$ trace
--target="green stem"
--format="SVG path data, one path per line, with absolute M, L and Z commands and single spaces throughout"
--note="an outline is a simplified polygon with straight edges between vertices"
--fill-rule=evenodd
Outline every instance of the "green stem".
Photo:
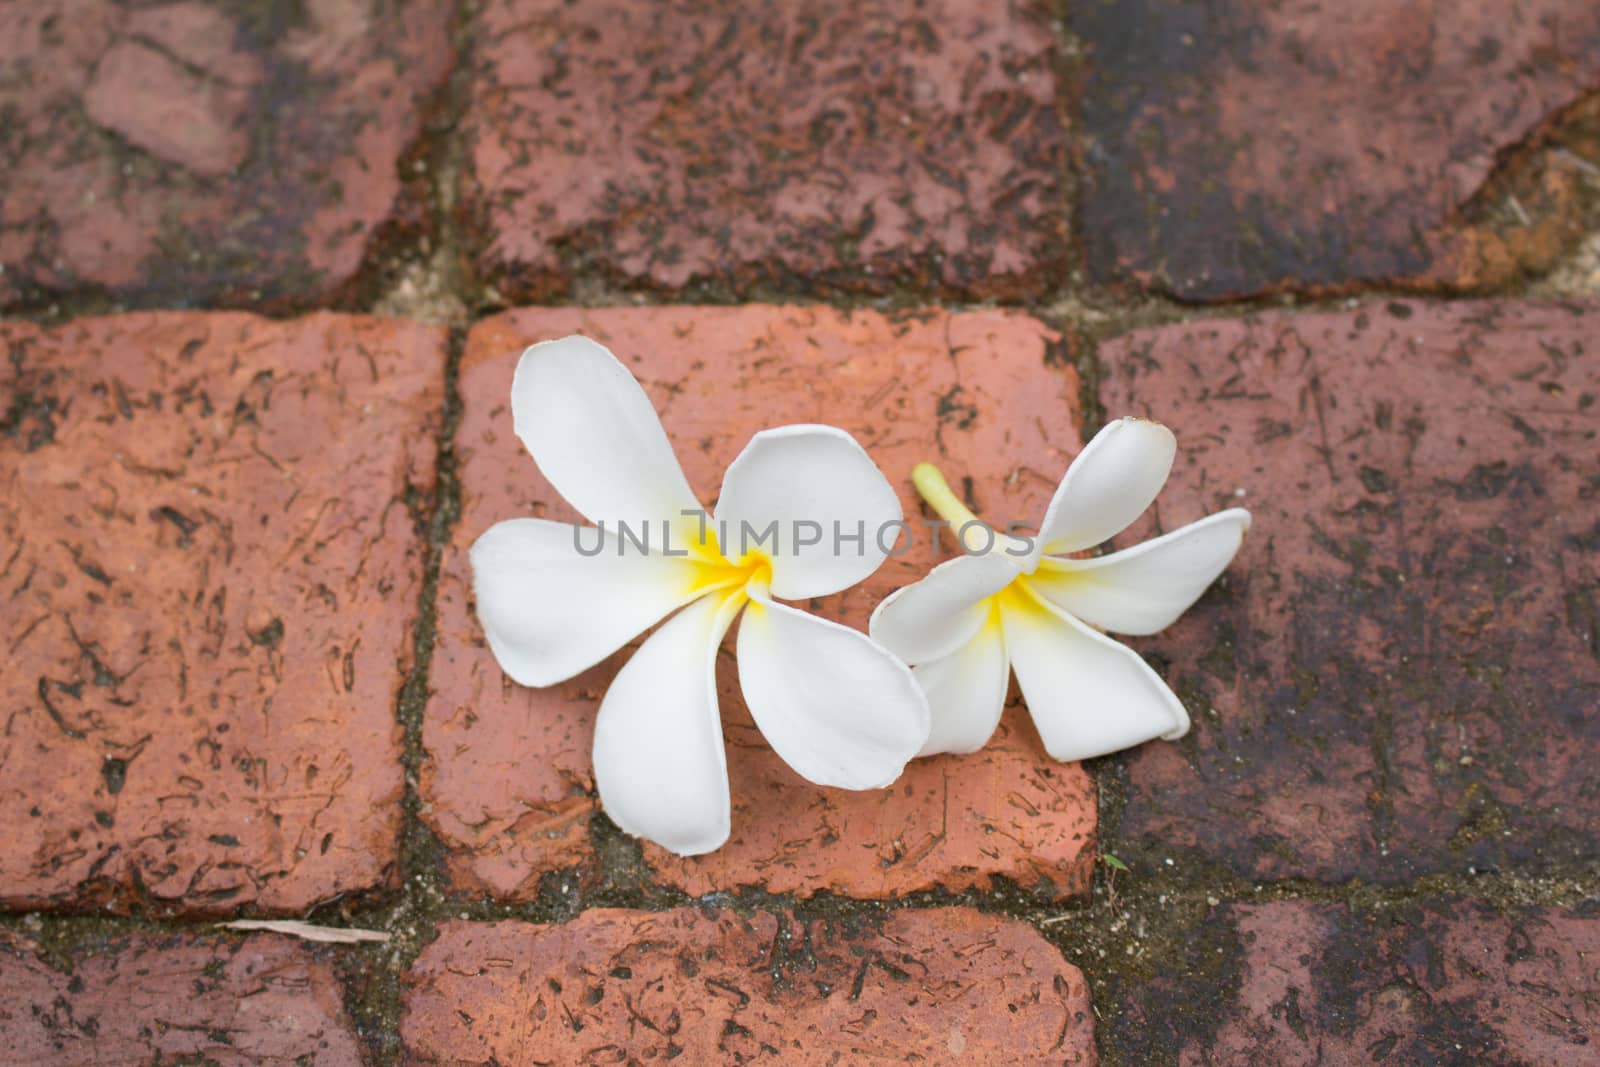
M 977 521 L 975 516 L 955 494 L 938 468 L 929 462 L 917 464 L 912 473 L 912 481 L 921 496 L 937 514 L 951 524 L 952 529 L 958 531 L 969 522 Z

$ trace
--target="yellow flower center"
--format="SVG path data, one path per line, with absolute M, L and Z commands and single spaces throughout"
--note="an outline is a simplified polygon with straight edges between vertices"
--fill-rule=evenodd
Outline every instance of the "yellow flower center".
M 694 566 L 691 592 L 701 594 L 717 590 L 744 590 L 754 583 L 764 587 L 770 584 L 773 564 L 767 554 L 759 550 L 748 551 L 736 561 L 730 562 L 721 551 L 714 527 L 709 521 L 703 532 L 694 527 L 689 549 L 691 560 Z

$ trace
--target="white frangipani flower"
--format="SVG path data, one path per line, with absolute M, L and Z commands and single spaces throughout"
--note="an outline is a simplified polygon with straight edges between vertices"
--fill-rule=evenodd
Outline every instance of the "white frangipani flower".
M 726 471 L 714 519 L 697 502 L 645 391 L 607 348 L 575 336 L 533 345 L 521 356 L 511 394 L 515 430 L 552 486 L 596 528 L 531 518 L 502 521 L 483 533 L 471 550 L 477 611 L 496 660 L 511 678 L 527 686 L 547 686 L 571 678 L 602 660 L 669 614 L 618 673 L 601 703 L 592 752 L 603 808 L 621 828 L 685 856 L 715 850 L 730 834 L 730 797 L 715 678 L 716 655 L 726 632 L 743 609 L 736 647 L 740 684 L 754 720 L 776 752 L 806 780 L 843 789 L 871 789 L 890 785 L 928 738 L 928 703 L 906 666 L 865 635 L 773 600 L 818 597 L 841 591 L 870 575 L 887 558 L 874 533 L 902 518 L 897 496 L 880 471 L 850 434 L 829 426 L 793 425 L 758 433 Z
M 877 607 L 870 624 L 871 636 L 908 662 L 930 699 L 934 725 L 921 755 L 978 750 L 998 724 L 1013 668 L 1047 753 L 1057 760 L 1078 760 L 1114 752 L 1154 738 L 1179 739 L 1189 730 L 1189 718 L 1180 701 L 1140 656 L 1101 631 L 1144 636 L 1162 630 L 1186 610 L 1233 559 L 1251 522 L 1247 510 L 1229 509 L 1135 546 L 1095 558 L 1071 558 L 1124 530 L 1151 505 L 1169 474 L 1177 446 L 1170 429 L 1151 421 L 1126 417 L 1105 426 L 1070 465 L 1033 540 L 997 534 L 971 514 L 932 465 L 920 464 L 912 478 L 926 502 L 959 533 L 966 554 L 937 566 L 926 578 L 891 595 Z

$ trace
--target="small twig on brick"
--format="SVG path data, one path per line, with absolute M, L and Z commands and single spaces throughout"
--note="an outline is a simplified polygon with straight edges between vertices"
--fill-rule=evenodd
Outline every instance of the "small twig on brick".
M 234 930 L 275 932 L 315 942 L 338 943 L 388 942 L 390 935 L 386 932 L 355 928 L 339 928 L 314 925 L 294 920 L 238 920 L 221 924 L 225 928 Z
M 1066 913 L 1039 920 L 1038 925 L 1044 926 L 1048 926 L 1075 919 L 1080 917 L 1080 913 Z
M 1565 148 L 1557 148 L 1553 150 L 1554 155 L 1564 160 L 1589 176 L 1600 178 L 1600 166 L 1584 158 Z

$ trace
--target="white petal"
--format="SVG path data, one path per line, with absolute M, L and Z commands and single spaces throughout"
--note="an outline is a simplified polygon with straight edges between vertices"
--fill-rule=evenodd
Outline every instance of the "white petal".
M 1068 762 L 1108 754 L 1157 738 L 1176 739 L 1186 734 L 1190 722 L 1182 704 L 1143 659 L 1133 651 L 1019 590 L 1006 596 L 1001 608 L 1006 646 L 1021 689 L 1046 750 L 1052 758 Z
M 702 578 L 710 569 L 682 558 L 637 552 L 630 543 L 619 555 L 617 539 L 596 529 L 537 519 L 514 519 L 495 524 L 475 541 L 470 554 L 477 611 L 491 649 L 505 673 L 522 685 L 547 686 L 571 677 L 599 662 L 679 606 L 706 591 Z M 598 555 L 582 554 L 598 546 Z
M 998 618 L 982 626 L 965 645 L 946 657 L 915 667 L 912 673 L 929 698 L 932 725 L 930 735 L 919 754 L 925 756 L 941 753 L 969 753 L 981 749 L 991 736 L 1002 714 L 1011 670 Z
M 618 674 L 603 699 L 596 723 L 593 754 L 596 783 L 605 812 L 625 832 L 651 840 L 679 855 L 695 855 L 715 850 L 729 835 L 730 797 L 715 679 L 716 656 L 723 637 L 744 599 L 739 593 L 705 597 L 680 612 L 649 637 Z
M 1166 628 L 1191 606 L 1233 559 L 1250 525 L 1250 514 L 1243 509 L 1229 509 L 1124 550 L 1093 559 L 1044 559 L 1029 581 L 1033 589 L 1067 612 L 1096 627 L 1123 634 L 1148 635 Z
M 1097 546 L 1129 526 L 1153 501 L 1169 475 L 1177 447 L 1172 431 L 1157 422 L 1136 418 L 1121 418 L 1109 424 L 1096 435 L 1070 465 L 1047 510 L 1037 542 L 1045 554 L 1065 554 Z
M 759 432 L 726 471 L 716 513 L 721 548 L 727 558 L 736 562 L 747 550 L 759 548 L 772 560 L 771 594 L 788 600 L 832 594 L 859 582 L 880 567 L 900 532 L 901 508 L 893 488 L 860 445 L 847 433 L 831 426 L 795 425 Z M 776 524 L 776 552 L 771 539 L 758 546 L 756 542 Z M 799 542 L 814 539 L 816 543 L 802 547 Z
M 924 663 L 950 655 L 970 641 L 990 616 L 989 598 L 1011 583 L 1021 573 L 1017 564 L 1001 553 L 978 556 L 960 556 L 938 565 L 922 580 L 895 591 L 877 606 L 868 625 L 872 638 L 909 664 Z
M 533 345 L 523 353 L 513 380 L 512 404 L 515 432 L 525 444 L 544 476 L 569 504 L 593 523 L 627 523 L 634 529 L 647 522 L 657 531 L 663 521 L 681 522 L 681 511 L 699 509 L 651 402 L 627 368 L 601 344 L 577 335 Z
M 884 787 L 893 782 L 926 742 L 930 727 L 929 704 L 907 667 L 866 635 L 782 604 L 753 598 L 739 627 L 737 654 L 741 687 L 753 718 L 774 750 L 800 775 L 818 784 L 858 790 Z

